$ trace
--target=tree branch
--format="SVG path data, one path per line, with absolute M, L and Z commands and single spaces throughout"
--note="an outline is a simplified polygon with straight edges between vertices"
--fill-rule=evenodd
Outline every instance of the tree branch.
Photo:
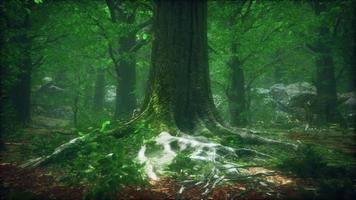
M 297 50 L 295 49 L 301 48 L 301 46 L 297 46 L 289 50 L 289 53 L 280 54 L 274 59 L 270 62 L 264 65 L 259 69 L 257 71 L 256 75 L 252 77 L 248 83 L 246 85 L 246 90 L 249 90 L 254 81 L 261 75 L 266 72 L 265 69 L 265 68 L 270 66 L 281 60 L 291 53 L 292 50 Z
M 146 45 L 151 42 L 150 38 L 149 40 L 141 40 L 137 42 L 136 43 L 129 51 L 131 52 L 135 52 L 137 51 L 145 45 Z
M 110 38 L 106 32 L 104 27 L 103 26 L 100 22 L 99 19 L 92 17 L 91 16 L 92 21 L 93 19 L 94 25 L 98 27 L 100 31 L 100 35 L 103 36 L 110 44 Z
M 150 26 L 152 23 L 153 22 L 151 18 L 145 21 L 140 24 L 139 24 L 130 32 L 127 34 L 132 34 L 136 33 L 141 30 L 148 26 Z
M 46 45 L 48 45 L 52 43 L 56 43 L 59 40 L 63 38 L 67 37 L 67 34 L 61 34 L 63 35 L 59 35 L 53 38 L 46 37 L 45 41 L 41 42 L 43 43 L 37 46 L 38 47 L 34 47 L 30 50 L 35 51 L 42 49 L 46 47 Z

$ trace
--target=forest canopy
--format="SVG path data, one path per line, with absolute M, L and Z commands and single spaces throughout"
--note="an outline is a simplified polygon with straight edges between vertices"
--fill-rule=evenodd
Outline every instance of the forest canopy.
M 22 199 L 23 195 L 35 199 L 284 199 L 352 199 L 356 197 L 355 150 L 356 98 L 355 31 L 355 0 L 330 1 L 316 0 L 291 1 L 257 0 L 89 0 L 4 0 L 0 2 L 1 76 L 1 164 L 1 199 Z

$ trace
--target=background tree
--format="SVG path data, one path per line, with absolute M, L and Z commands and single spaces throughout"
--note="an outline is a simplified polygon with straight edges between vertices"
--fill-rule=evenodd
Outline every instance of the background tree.
M 278 66 L 280 73 L 285 73 L 283 65 L 288 64 L 289 55 L 295 53 L 300 55 L 300 48 L 295 37 L 291 34 L 290 29 L 297 24 L 290 15 L 290 12 L 296 12 L 290 2 L 267 2 L 245 1 L 233 2 L 225 1 L 210 4 L 211 17 L 213 16 L 209 22 L 210 27 L 209 32 L 210 37 L 209 42 L 217 52 L 211 54 L 212 78 L 213 93 L 221 97 L 227 106 L 221 105 L 220 109 L 224 113 L 230 113 L 226 118 L 230 118 L 231 125 L 236 126 L 247 126 L 247 121 L 254 122 L 251 118 L 254 114 L 254 107 L 250 110 L 252 91 L 253 87 L 269 87 L 273 84 L 275 80 L 270 79 L 272 71 Z M 288 11 L 284 10 L 285 7 L 291 7 Z M 224 22 L 226 21 L 230 22 L 228 26 Z M 222 32 L 220 30 L 232 30 Z M 280 75 L 281 80 L 284 75 Z M 215 36 L 219 33 L 220 37 Z
M 137 41 L 136 36 L 139 31 L 150 23 L 150 21 L 146 21 L 136 26 L 137 21 L 136 19 L 138 3 L 139 2 L 105 0 L 110 11 L 111 19 L 114 24 L 119 24 L 121 28 L 127 29 L 127 31 L 116 36 L 113 43 L 118 43 L 117 45 L 109 44 L 109 53 L 113 61 L 117 78 L 116 97 L 116 103 L 115 118 L 120 119 L 127 119 L 131 117 L 133 112 L 137 105 L 136 94 L 135 96 L 136 86 L 136 51 L 140 49 L 140 47 L 146 43 L 145 41 Z
M 323 124 L 337 121 L 336 120 L 337 112 L 337 101 L 336 86 L 335 73 L 333 59 L 329 45 L 332 41 L 330 36 L 331 36 L 329 28 L 325 25 L 320 25 L 317 31 L 319 32 L 318 39 L 312 48 L 315 51 L 319 54 L 316 63 L 316 78 L 315 82 L 317 89 L 317 101 L 318 107 L 317 111 L 319 124 Z M 326 5 L 318 1 L 315 1 L 313 7 L 316 15 L 320 16 L 321 12 L 325 11 Z
M 102 69 L 97 69 L 97 72 L 95 84 L 95 91 L 93 101 L 93 110 L 96 111 L 101 111 L 103 108 L 104 101 L 105 95 L 105 71 Z
M 16 119 L 21 123 L 25 124 L 30 121 L 30 99 L 31 79 L 33 66 L 32 59 L 32 44 L 33 36 L 31 33 L 31 11 L 34 4 L 33 2 L 7 1 L 3 3 L 5 8 L 9 8 L 5 14 L 5 21 L 8 33 L 7 36 L 7 40 L 12 40 L 8 45 L 5 57 L 11 66 L 6 70 L 9 74 L 13 70 L 17 70 L 13 75 L 17 78 L 11 84 L 10 89 L 8 94 L 15 112 Z M 15 59 L 14 55 L 19 55 L 20 59 Z M 17 15 L 17 13 L 21 13 L 21 15 Z

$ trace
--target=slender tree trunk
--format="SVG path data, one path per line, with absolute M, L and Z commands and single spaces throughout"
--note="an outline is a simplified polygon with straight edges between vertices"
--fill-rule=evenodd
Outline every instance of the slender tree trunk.
M 128 50 L 133 48 L 136 43 L 135 39 L 137 35 L 130 33 L 125 37 L 120 39 L 120 45 L 119 52 L 122 52 L 121 59 L 120 58 L 116 69 L 116 73 L 118 78 L 117 82 L 116 97 L 116 102 L 115 119 L 129 119 L 132 115 L 133 111 L 136 107 L 136 97 L 135 93 L 136 83 L 136 62 L 135 55 Z
M 352 91 L 356 93 L 356 55 L 356 17 L 356 12 L 353 12 L 352 21 L 352 25 L 353 29 L 352 30 L 353 36 L 352 41 L 353 43 L 353 47 L 352 51 L 353 51 L 351 60 L 351 91 Z M 354 115 L 351 123 L 353 124 L 354 130 L 356 127 L 356 115 Z M 356 1 L 353 1 L 352 6 L 354 11 L 355 9 L 356 11 Z M 356 109 L 354 105 L 354 110 Z
M 351 85 L 350 90 L 356 92 L 356 55 L 356 18 L 356 12 L 353 12 L 352 21 L 352 28 L 353 26 L 352 33 L 353 37 L 352 40 L 353 46 L 351 60 Z M 353 10 L 356 10 L 356 1 L 353 1 L 352 4 Z M 356 117 L 355 115 L 354 119 L 355 125 L 356 123 Z
M 19 65 L 19 71 L 16 82 L 12 90 L 12 100 L 16 115 L 18 121 L 25 124 L 30 121 L 30 112 L 31 90 L 31 82 L 32 70 L 31 49 L 32 41 L 29 37 L 27 31 L 26 31 L 17 38 L 17 43 L 18 42 L 21 48 L 21 52 L 22 52 Z M 24 30 L 29 30 L 31 25 L 30 18 L 29 14 L 26 14 L 23 25 Z
M 76 129 L 78 126 L 78 120 L 79 104 L 79 93 L 77 93 L 74 98 L 72 110 L 73 110 L 73 124 Z
M 280 65 L 278 63 L 274 68 L 274 82 L 275 84 L 283 82 L 282 81 L 282 69 Z
M 337 107 L 337 101 L 336 84 L 334 72 L 334 65 L 332 56 L 329 48 L 325 46 L 321 42 L 318 48 L 320 54 L 316 62 L 316 77 L 317 99 L 317 117 L 318 123 L 323 124 L 329 123 L 336 122 L 338 116 Z
M 5 58 L 5 50 L 4 45 L 6 40 L 5 37 L 6 34 L 5 31 L 7 28 L 5 17 L 5 5 L 4 1 L 0 1 L 0 67 L 0 85 L 4 86 L 2 85 L 4 84 L 3 80 L 4 76 L 6 73 L 6 71 L 4 66 L 7 64 L 4 58 Z M 0 118 L 4 120 L 5 115 L 5 111 L 4 107 L 6 98 L 5 91 L 2 87 L 1 89 L 0 102 Z M 3 135 L 5 131 L 5 127 L 4 123 L 0 123 L 0 151 L 5 149 L 4 148 Z
M 246 117 L 246 107 L 245 86 L 245 82 L 244 73 L 238 56 L 236 55 L 237 51 L 237 44 L 233 42 L 231 50 L 233 55 L 230 61 L 230 82 L 228 91 L 229 107 L 231 121 L 231 125 L 236 126 L 245 126 L 247 122 Z
M 93 102 L 93 110 L 96 111 L 102 111 L 103 107 L 104 98 L 105 94 L 105 71 L 102 69 L 98 69 L 97 72 L 95 86 L 95 90 Z
M 136 31 L 132 31 L 125 35 L 118 38 L 118 47 L 117 51 L 119 55 L 115 55 L 119 58 L 118 59 L 115 64 L 115 69 L 118 80 L 117 79 L 116 92 L 116 98 L 114 118 L 118 119 L 122 119 L 124 120 L 129 119 L 132 115 L 133 111 L 136 107 L 136 98 L 135 94 L 136 78 L 136 61 L 134 53 L 132 50 L 136 44 Z M 133 25 L 135 21 L 135 12 L 126 12 L 120 7 L 123 2 L 118 2 L 111 0 L 106 0 L 106 2 L 111 14 L 111 18 L 113 23 L 121 23 L 127 25 Z M 128 1 L 125 3 L 129 3 Z
M 332 38 L 328 27 L 322 24 L 319 28 L 319 38 L 314 46 L 314 50 L 319 54 L 316 60 L 316 81 L 317 95 L 316 106 L 317 122 L 320 126 L 328 123 L 340 122 L 341 116 L 337 110 L 337 96 L 335 74 L 335 70 L 333 58 L 331 50 L 330 45 Z M 320 2 L 316 1 L 314 4 L 314 10 L 316 15 L 320 17 L 320 13 L 326 9 L 325 5 Z
M 280 63 L 276 63 L 274 66 L 274 75 L 273 73 L 274 78 L 274 82 L 275 84 L 280 83 L 282 83 L 283 73 L 283 69 Z M 280 49 L 277 50 L 275 54 L 275 57 L 279 57 L 280 55 L 283 51 L 284 50 L 280 48 Z

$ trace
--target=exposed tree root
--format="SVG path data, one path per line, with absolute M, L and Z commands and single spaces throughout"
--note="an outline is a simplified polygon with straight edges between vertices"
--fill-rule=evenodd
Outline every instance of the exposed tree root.
M 208 118 L 200 118 L 204 120 L 197 120 L 196 124 L 197 126 L 195 131 L 202 130 L 207 130 L 213 134 L 226 135 L 234 135 L 243 143 L 263 144 L 270 145 L 279 145 L 285 147 L 297 149 L 298 145 L 282 141 L 273 140 L 254 134 L 255 132 L 251 130 L 247 129 L 236 129 L 229 128 L 223 125 L 216 120 L 213 113 L 210 113 Z M 135 133 L 138 127 L 143 124 L 147 126 L 151 124 L 155 128 L 151 131 L 157 131 L 157 133 L 164 131 L 175 132 L 179 132 L 178 128 L 171 125 L 173 120 L 167 120 L 160 118 L 156 118 L 157 115 L 153 115 L 151 109 L 144 109 L 137 117 L 126 123 L 121 124 L 116 128 L 107 132 L 107 134 L 112 135 L 117 138 L 121 138 Z M 78 137 L 73 139 L 68 142 L 63 144 L 55 149 L 53 153 L 47 156 L 37 157 L 39 158 L 32 159 L 20 166 L 23 167 L 35 167 L 44 165 L 48 163 L 71 149 L 76 146 L 83 141 L 92 134 L 96 132 L 92 130 L 92 132 L 84 136 Z M 251 149 L 242 148 L 237 151 L 252 153 L 261 156 L 267 157 L 271 157 L 271 156 L 261 152 Z M 194 134 L 194 131 L 190 132 Z
M 253 149 L 245 148 L 241 148 L 234 150 L 237 152 L 235 153 L 244 152 L 255 154 L 259 156 L 270 158 L 273 158 L 273 156 L 263 153 Z
M 298 145 L 291 143 L 288 142 L 275 140 L 263 137 L 255 134 L 255 131 L 247 129 L 229 128 L 225 126 L 214 120 L 207 120 L 209 121 L 204 121 L 205 126 L 212 132 L 217 134 L 224 135 L 232 135 L 237 136 L 237 137 L 241 142 L 242 143 L 263 144 L 268 145 L 277 145 L 289 148 L 291 148 L 292 147 L 295 151 L 298 147 Z
M 283 141 L 275 140 L 259 136 L 260 135 L 250 134 L 248 131 L 239 129 L 241 130 L 236 131 L 232 130 L 227 130 L 232 134 L 236 135 L 244 142 L 249 143 L 264 144 L 269 145 L 269 144 L 273 145 L 277 145 L 285 147 L 290 148 L 292 147 L 295 151 L 298 147 L 298 145 L 291 143 Z
M 60 156 L 66 153 L 71 150 L 75 147 L 79 146 L 79 144 L 83 142 L 88 136 L 94 132 L 89 133 L 89 134 L 72 139 L 68 142 L 61 145 L 54 150 L 50 155 L 39 157 L 32 159 L 29 160 L 25 163 L 19 166 L 22 168 L 30 168 L 42 166 L 47 164 L 54 160 Z
M 254 174 L 246 174 L 238 173 L 234 175 L 230 174 L 226 176 L 219 174 L 219 169 L 213 168 L 210 173 L 205 176 L 205 178 L 201 180 L 189 179 L 180 182 L 180 190 L 176 193 L 176 197 L 180 197 L 184 195 L 182 194 L 188 192 L 199 186 L 201 191 L 201 197 L 205 198 L 212 193 L 211 192 L 218 186 L 221 185 L 225 182 L 236 182 L 255 185 L 253 188 L 260 187 L 264 187 L 265 189 L 269 189 L 275 186 L 274 184 L 266 180 L 266 177 L 271 177 L 280 175 L 281 174 L 273 171 L 267 172 L 261 172 Z M 250 168 L 256 166 L 241 166 L 237 168 Z
M 255 134 L 256 131 L 244 128 L 230 128 L 223 124 L 219 122 L 222 119 L 215 119 L 213 112 L 212 112 L 206 117 L 201 117 L 200 120 L 196 120 L 196 126 L 195 131 L 200 130 L 207 130 L 213 134 L 226 135 L 232 135 L 236 136 L 242 143 L 263 144 L 268 145 L 277 145 L 289 148 L 293 148 L 295 151 L 298 147 L 298 145 L 291 143 L 283 141 L 275 140 L 260 136 Z M 126 136 L 133 133 L 136 126 L 141 120 L 145 119 L 145 123 L 153 122 L 157 124 L 163 124 L 165 123 L 154 118 L 150 113 L 148 109 L 144 110 L 138 117 L 124 124 L 111 132 L 118 138 Z M 172 131 L 170 130 L 157 130 L 160 131 Z M 168 126 L 160 126 L 163 127 L 170 127 Z M 190 132 L 194 134 L 194 131 Z M 175 130 L 179 131 L 177 128 Z M 168 120 L 171 122 L 172 120 Z

